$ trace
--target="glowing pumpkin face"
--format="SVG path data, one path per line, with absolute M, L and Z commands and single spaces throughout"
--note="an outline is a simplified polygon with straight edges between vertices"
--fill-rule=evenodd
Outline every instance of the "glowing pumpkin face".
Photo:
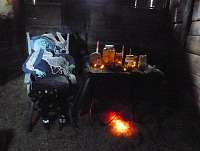
M 101 66 L 101 54 L 96 52 L 95 52 L 91 54 L 89 58 L 91 63 L 93 64 L 91 65 Z

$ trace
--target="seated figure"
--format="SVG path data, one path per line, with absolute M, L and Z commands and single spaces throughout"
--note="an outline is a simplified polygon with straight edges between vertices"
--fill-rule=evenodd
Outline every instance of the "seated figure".
M 47 37 L 43 36 L 39 36 L 38 38 L 34 40 L 34 44 L 33 49 L 34 49 L 30 54 L 27 59 L 22 65 L 22 69 L 25 73 L 29 73 L 34 77 L 34 81 L 31 87 L 32 87 L 30 92 L 28 96 L 33 97 L 36 95 L 41 92 L 45 94 L 52 89 L 60 89 L 59 94 L 61 96 L 59 99 L 60 112 L 59 115 L 59 124 L 64 124 L 69 121 L 69 103 L 67 98 L 70 94 L 70 83 L 69 76 L 72 72 L 72 71 L 75 67 L 75 61 L 73 57 L 66 53 L 59 53 L 55 49 L 55 44 L 52 40 Z M 49 97 L 47 94 L 47 97 L 42 96 L 42 104 L 41 108 L 42 112 L 42 123 L 44 124 L 45 128 L 49 128 L 50 123 L 49 116 Z

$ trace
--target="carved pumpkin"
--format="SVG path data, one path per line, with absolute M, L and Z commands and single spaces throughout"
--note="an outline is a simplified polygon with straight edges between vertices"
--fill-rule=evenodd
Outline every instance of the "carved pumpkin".
M 101 66 L 101 54 L 97 52 L 92 52 L 94 53 L 91 53 L 89 58 L 91 63 L 93 64 L 91 65 L 95 65 L 96 64 L 97 66 Z

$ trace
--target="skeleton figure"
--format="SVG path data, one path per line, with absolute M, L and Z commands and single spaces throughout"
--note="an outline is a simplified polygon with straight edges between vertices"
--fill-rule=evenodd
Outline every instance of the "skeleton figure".
M 54 74 L 61 74 L 68 75 L 70 72 L 71 74 L 72 69 L 75 68 L 75 62 L 73 58 L 69 55 L 62 53 L 54 53 L 54 50 L 50 49 L 49 50 L 49 45 L 46 39 L 45 39 L 41 37 L 34 42 L 34 47 L 35 51 L 32 52 L 29 56 L 25 62 L 22 67 L 23 71 L 27 73 L 32 73 L 34 76 L 39 77 L 43 77 L 47 75 Z
M 54 48 L 55 53 L 64 53 L 69 54 L 69 44 L 68 46 L 69 42 L 69 33 L 67 34 L 67 38 L 66 42 L 65 40 L 62 36 L 60 32 L 56 32 L 57 38 L 58 36 L 59 41 L 56 41 L 55 44 L 55 50 Z
M 60 32 L 56 32 L 56 34 L 59 40 L 56 39 L 52 33 L 45 34 L 41 35 L 47 37 L 53 41 L 55 45 L 54 50 L 55 54 L 57 54 L 64 53 L 69 54 L 69 44 L 68 46 L 69 42 L 69 32 L 67 35 L 67 40 L 64 39 Z
M 37 87 L 39 84 L 39 88 L 41 88 L 43 84 L 46 92 L 48 92 L 47 89 L 48 88 L 53 85 L 55 87 L 64 86 L 68 83 L 68 79 L 66 76 L 69 76 L 69 80 L 72 76 L 71 72 L 74 67 L 75 69 L 75 62 L 72 56 L 69 55 L 65 53 L 56 53 L 54 52 L 55 40 L 53 42 L 52 38 L 54 37 L 48 39 L 47 36 L 51 36 L 50 34 L 45 37 L 44 35 L 35 39 L 32 48 L 34 49 L 22 66 L 22 70 L 26 73 L 30 73 L 35 76 L 35 80 L 32 87 L 33 88 Z M 59 98 L 59 109 L 60 107 L 59 116 L 59 123 L 61 126 L 65 124 L 69 119 L 68 113 L 69 113 L 69 101 L 62 98 Z M 42 118 L 43 118 L 42 122 L 45 127 L 45 128 L 49 129 L 50 120 L 49 119 L 49 103 L 48 99 L 43 99 L 43 102 L 41 106 L 42 110 Z M 34 93 L 34 90 L 30 92 Z M 67 75 L 65 76 L 61 76 L 62 75 Z

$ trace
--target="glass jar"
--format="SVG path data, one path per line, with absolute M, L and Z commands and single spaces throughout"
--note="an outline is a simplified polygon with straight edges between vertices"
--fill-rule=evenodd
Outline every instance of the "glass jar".
M 138 56 L 132 55 L 126 55 L 125 62 L 124 64 L 125 68 L 129 69 L 133 69 L 137 67 L 137 64 Z
M 115 65 L 118 66 L 122 66 L 123 54 L 122 52 L 118 52 L 120 53 L 116 52 L 115 55 Z
M 104 50 L 103 48 L 103 53 L 102 58 L 103 62 L 108 65 L 109 64 L 110 64 L 114 63 L 115 59 L 115 50 L 114 45 L 105 45 Z
M 139 55 L 138 68 L 141 69 L 145 69 L 147 66 L 147 55 Z

